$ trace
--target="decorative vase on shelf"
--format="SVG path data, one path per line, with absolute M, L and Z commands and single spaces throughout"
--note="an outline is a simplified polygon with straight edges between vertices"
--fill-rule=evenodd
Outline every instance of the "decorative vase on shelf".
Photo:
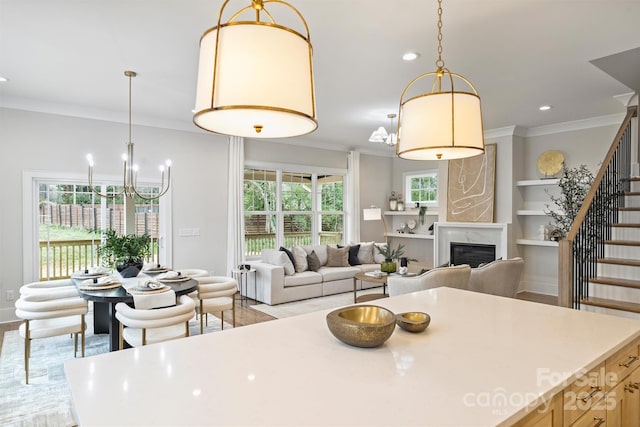
M 396 272 L 397 268 L 396 263 L 391 259 L 387 258 L 382 264 L 381 262 L 381 271 L 387 273 L 392 273 Z
M 402 197 L 402 194 L 398 194 L 397 197 L 397 203 L 396 201 L 398 211 L 404 211 L 404 201 Z
M 397 210 L 397 201 L 396 194 L 393 190 L 391 193 L 391 195 L 389 198 L 389 208 L 392 212 L 393 211 Z

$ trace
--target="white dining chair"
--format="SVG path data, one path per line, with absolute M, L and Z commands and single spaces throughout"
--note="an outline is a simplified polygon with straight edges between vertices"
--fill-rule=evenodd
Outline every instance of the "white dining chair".
M 59 280 L 38 281 L 26 284 L 20 287 L 19 291 L 20 295 L 29 295 L 37 293 L 47 292 L 53 290 L 61 289 L 69 287 L 75 288 L 75 286 L 71 279 L 57 279 Z
M 137 347 L 189 336 L 189 320 L 195 316 L 195 302 L 185 295 L 179 297 L 175 306 L 153 309 L 135 309 L 124 303 L 116 303 L 116 317 L 120 324 L 120 336 L 119 349 L 123 348 L 124 340 L 133 347 Z
M 203 334 L 203 316 L 208 326 L 208 314 L 213 313 L 220 312 L 221 325 L 221 329 L 224 329 L 224 311 L 232 309 L 232 326 L 235 327 L 235 296 L 238 291 L 238 286 L 236 280 L 230 277 L 218 276 L 210 276 L 208 277 L 195 277 L 199 284 L 197 293 L 188 295 L 196 301 L 196 311 L 200 318 L 200 333 Z
M 193 278 L 210 276 L 210 274 L 207 270 L 195 268 L 187 268 L 183 269 L 175 268 L 173 270 L 181 273 L 182 276 L 189 276 Z
M 24 355 L 25 383 L 29 384 L 29 359 L 31 355 L 31 340 L 69 334 L 74 334 L 74 358 L 77 354 L 78 334 L 81 334 L 81 353 L 83 358 L 85 351 L 85 331 L 86 327 L 85 316 L 88 310 L 88 302 L 79 297 L 75 288 L 66 287 L 22 295 L 15 303 L 15 315 L 25 322 L 19 326 L 19 334 L 24 340 Z

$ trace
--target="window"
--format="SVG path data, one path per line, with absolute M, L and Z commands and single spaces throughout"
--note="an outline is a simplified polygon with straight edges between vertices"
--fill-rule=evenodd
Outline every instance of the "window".
M 123 198 L 119 197 L 100 198 L 91 192 L 84 179 L 62 173 L 28 171 L 23 174 L 23 201 L 26 208 L 23 235 L 26 242 L 32 242 L 24 246 L 23 259 L 23 274 L 26 281 L 46 280 L 69 277 L 71 272 L 98 264 L 97 248 L 101 240 L 102 230 L 113 228 L 119 233 L 124 232 Z M 171 258 L 170 241 L 170 210 L 168 204 L 162 198 L 153 202 L 136 199 L 136 234 L 149 233 L 152 237 L 153 261 L 165 263 Z M 95 182 L 102 193 L 116 193 L 121 187 L 112 186 L 111 182 L 117 182 L 117 178 L 109 182 Z M 158 189 L 155 183 L 145 183 L 146 188 L 141 189 L 144 194 L 157 194 Z
M 321 175 L 305 172 L 293 172 L 276 169 L 272 170 L 260 169 L 245 169 L 244 176 L 245 257 L 258 256 L 262 249 L 323 243 L 341 243 L 343 239 L 343 175 Z
M 418 203 L 422 205 L 437 205 L 438 197 L 438 187 L 437 170 L 431 170 L 415 173 L 405 174 L 405 199 L 406 203 Z

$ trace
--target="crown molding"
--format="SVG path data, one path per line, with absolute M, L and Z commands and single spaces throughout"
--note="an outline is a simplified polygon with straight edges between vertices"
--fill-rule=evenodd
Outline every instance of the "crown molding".
M 525 137 L 531 137 L 581 130 L 599 127 L 615 125 L 620 125 L 625 116 L 625 113 L 597 117 L 586 119 L 573 121 L 544 126 L 529 128 L 526 132 Z

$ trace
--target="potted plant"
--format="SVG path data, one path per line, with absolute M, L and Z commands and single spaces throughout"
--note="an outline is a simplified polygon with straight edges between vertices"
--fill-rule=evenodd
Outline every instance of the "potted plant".
M 114 229 L 105 231 L 101 245 L 98 249 L 98 253 L 104 266 L 115 267 L 122 277 L 135 277 L 143 267 L 143 260 L 151 254 L 150 237 L 147 233 L 140 236 L 134 234 L 118 236 Z
M 398 245 L 396 249 L 392 249 L 390 245 L 388 244 L 384 246 L 375 246 L 380 254 L 384 256 L 385 262 L 381 263 L 381 271 L 388 273 L 393 273 L 397 271 L 397 266 L 395 261 L 401 258 L 404 254 L 404 246 L 401 244 Z M 411 259 L 407 258 L 407 262 L 410 261 L 418 261 L 415 259 Z
M 584 164 L 576 168 L 568 168 L 563 164 L 562 175 L 558 183 L 560 190 L 560 197 L 548 193 L 551 200 L 558 209 L 552 209 L 548 204 L 546 212 L 553 220 L 552 240 L 559 240 L 565 237 L 571 227 L 594 180 L 594 176 Z

